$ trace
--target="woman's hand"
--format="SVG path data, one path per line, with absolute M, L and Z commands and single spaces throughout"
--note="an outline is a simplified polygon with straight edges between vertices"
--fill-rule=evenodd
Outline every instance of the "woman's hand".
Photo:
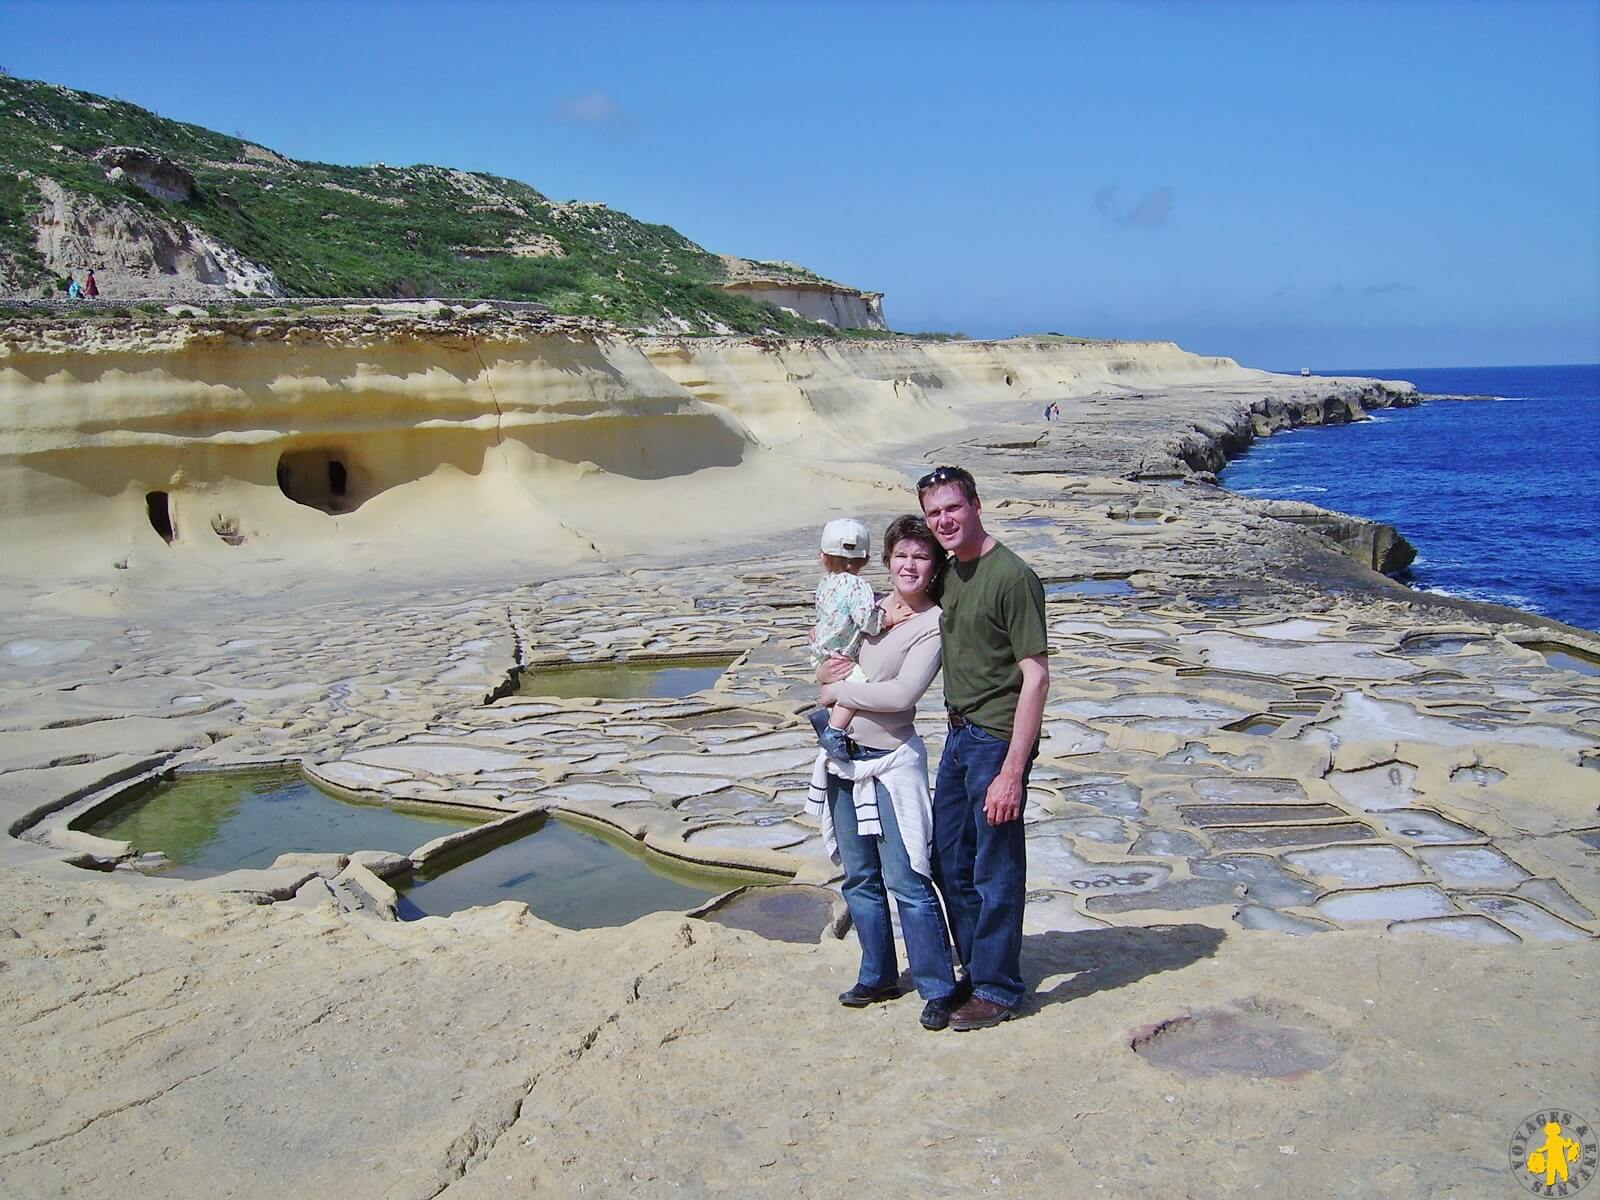
M 855 666 L 854 661 L 844 655 L 832 654 L 818 665 L 816 675 L 818 682 L 825 685 L 841 682 L 848 678 Z
M 831 683 L 822 687 L 820 693 L 819 702 L 821 707 L 830 708 L 836 703 L 835 688 Z

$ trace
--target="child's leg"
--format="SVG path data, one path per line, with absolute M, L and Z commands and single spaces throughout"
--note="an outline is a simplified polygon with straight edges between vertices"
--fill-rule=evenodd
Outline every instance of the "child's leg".
M 816 731 L 819 743 L 829 756 L 842 761 L 849 759 L 847 734 L 841 729 L 836 729 L 830 726 L 830 709 L 818 708 L 809 715 L 809 719 Z
M 835 703 L 831 710 L 828 723 L 831 728 L 837 730 L 844 730 L 848 728 L 854 718 L 856 710 L 843 704 Z M 865 673 L 857 663 L 847 678 L 847 682 L 858 683 L 863 683 L 868 681 Z
M 831 710 L 820 708 L 811 714 L 810 719 L 817 733 L 820 744 L 831 757 L 842 760 L 848 760 L 850 756 L 846 730 L 855 715 L 855 709 L 835 703 Z M 866 682 L 866 676 L 857 664 L 849 677 L 851 682 Z

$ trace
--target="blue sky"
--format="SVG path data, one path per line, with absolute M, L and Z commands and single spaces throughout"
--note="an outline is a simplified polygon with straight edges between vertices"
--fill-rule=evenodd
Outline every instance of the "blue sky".
M 1187 348 L 1278 369 L 1600 361 L 1600 1 L 1389 3 L 729 4 L 246 2 L 173 3 L 0 0 L 0 64 L 12 73 L 121 97 L 169 116 L 244 135 L 294 157 L 345 163 L 441 163 L 516 177 L 559 199 L 593 199 L 677 228 L 713 250 L 797 261 L 836 279 L 886 293 L 885 310 L 895 328 L 995 335 L 1044 329 L 1091 336 L 1172 338 Z

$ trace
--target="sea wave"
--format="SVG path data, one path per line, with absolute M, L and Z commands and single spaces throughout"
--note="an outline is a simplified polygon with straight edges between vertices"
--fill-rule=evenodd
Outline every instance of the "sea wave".
M 1517 592 L 1460 586 L 1449 587 L 1431 584 L 1418 588 L 1423 592 L 1476 602 L 1499 604 L 1542 615 L 1549 615 L 1545 607 L 1530 597 Z
M 1300 494 L 1325 494 L 1330 490 L 1326 487 L 1303 484 L 1291 484 L 1287 485 L 1254 487 L 1237 489 L 1237 494 L 1248 496 L 1269 496 L 1277 498 Z

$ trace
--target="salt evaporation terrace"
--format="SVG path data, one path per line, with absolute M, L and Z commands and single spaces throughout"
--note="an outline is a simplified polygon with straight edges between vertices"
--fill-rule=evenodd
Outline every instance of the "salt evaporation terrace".
M 1348 616 L 1278 617 L 1226 602 L 1205 605 L 1138 587 L 1136 581 L 1107 595 L 1055 593 L 1049 603 L 1054 681 L 1028 804 L 1029 932 L 1147 923 L 1174 912 L 1209 924 L 1308 933 L 1353 925 L 1487 942 L 1589 938 L 1596 932 L 1595 839 L 1600 683 L 1497 631 L 1467 626 L 1391 632 Z M 330 693 L 323 713 L 306 712 L 303 689 L 262 687 L 250 661 L 292 660 L 311 635 L 328 655 L 341 652 L 327 618 L 308 613 L 310 634 L 273 623 L 228 641 L 210 685 L 242 697 L 257 719 L 226 741 L 188 756 L 193 765 L 304 753 L 307 774 L 329 787 L 390 802 L 465 805 L 510 820 L 556 810 L 592 820 L 669 861 L 819 885 L 837 881 L 800 806 L 816 747 L 801 717 L 814 692 L 803 666 L 804 580 L 788 564 L 754 564 L 709 598 L 692 572 L 666 569 L 588 581 L 581 598 L 557 583 L 518 588 L 500 605 L 472 599 L 411 606 L 403 621 L 439 655 L 432 710 L 422 714 L 395 666 Z M 493 679 L 490 658 L 513 649 L 546 664 L 582 645 L 626 672 L 628 658 L 733 662 L 709 687 L 684 696 L 613 698 L 508 695 L 450 680 Z M 276 896 L 321 897 L 340 873 L 335 864 L 275 868 L 229 885 Z M 1571 816 L 1518 802 L 1508 779 L 1536 777 Z M 937 681 L 920 724 L 934 756 L 941 746 Z M 60 815 L 42 833 L 72 847 Z M 524 687 L 537 691 L 538 669 L 527 670 Z M 1032 548 L 1048 571 L 1049 543 Z

